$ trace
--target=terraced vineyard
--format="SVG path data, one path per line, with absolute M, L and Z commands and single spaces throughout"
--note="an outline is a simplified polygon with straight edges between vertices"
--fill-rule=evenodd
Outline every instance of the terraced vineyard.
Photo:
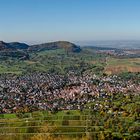
M 82 110 L 84 111 L 76 110 L 69 110 L 61 111 L 53 113 L 46 111 L 39 111 L 30 113 L 8 114 L 1 114 L 0 125 L 0 139 L 3 140 L 41 140 L 57 140 L 64 139 L 69 140 L 69 139 L 73 140 L 77 140 L 81 139 L 86 140 L 95 139 L 134 139 L 138 139 L 140 136 L 140 123 L 139 100 L 139 96 L 131 98 L 127 97 L 122 99 L 123 102 L 119 101 L 120 100 L 113 101 L 114 106 L 108 110 L 100 109 L 98 111 L 94 111 L 90 109 Z M 89 104 L 88 106 L 92 107 L 95 104 Z M 100 102 L 104 105 L 104 100 Z M 117 106 L 121 107 L 117 109 Z

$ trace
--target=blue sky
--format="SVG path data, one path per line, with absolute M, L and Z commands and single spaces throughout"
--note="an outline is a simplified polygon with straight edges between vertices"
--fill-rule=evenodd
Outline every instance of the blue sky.
M 54 41 L 58 40 L 79 41 L 105 40 L 140 40 L 140 0 L 0 0 L 0 39 L 8 42 L 13 41 L 22 41 L 30 43 L 43 42 Z

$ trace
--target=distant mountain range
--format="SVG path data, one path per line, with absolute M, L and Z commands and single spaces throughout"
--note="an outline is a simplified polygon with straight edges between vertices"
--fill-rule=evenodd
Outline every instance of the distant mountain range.
M 15 42 L 9 43 L 5 43 L 7 42 L 0 41 L 0 58 L 11 57 L 16 57 L 21 59 L 25 59 L 29 58 L 29 54 L 32 52 L 37 52 L 41 51 L 50 50 L 62 49 L 62 48 L 66 50 L 68 52 L 72 52 L 77 53 L 81 51 L 81 48 L 78 46 L 72 43 L 65 41 L 61 41 L 46 43 L 42 44 L 32 45 L 31 46 L 24 43 Z

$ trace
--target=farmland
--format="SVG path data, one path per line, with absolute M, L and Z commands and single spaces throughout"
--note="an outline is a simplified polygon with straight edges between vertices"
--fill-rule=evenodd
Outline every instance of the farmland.
M 105 72 L 109 74 L 121 73 L 122 72 L 140 72 L 140 58 L 129 58 L 125 59 L 113 58 L 108 58 L 107 60 L 107 64 L 105 68 Z

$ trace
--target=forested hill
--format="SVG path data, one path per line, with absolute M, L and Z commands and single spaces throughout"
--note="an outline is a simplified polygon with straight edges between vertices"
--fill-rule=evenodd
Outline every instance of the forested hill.
M 71 52 L 80 52 L 81 50 L 82 49 L 78 46 L 70 42 L 64 41 L 57 41 L 57 42 L 43 43 L 45 44 L 34 45 L 30 46 L 28 50 L 31 51 L 38 51 L 51 50 L 60 49 L 64 49 Z
M 48 50 L 65 49 L 66 52 L 69 53 L 67 52 L 79 53 L 81 50 L 82 49 L 78 46 L 72 43 L 65 41 L 60 41 L 47 43 L 34 45 L 28 45 L 24 43 L 15 42 L 9 43 L 5 43 L 7 42 L 0 41 L 0 58 L 3 59 L 7 59 L 7 57 L 23 59 L 29 59 L 30 53 L 35 52 L 45 51 Z

